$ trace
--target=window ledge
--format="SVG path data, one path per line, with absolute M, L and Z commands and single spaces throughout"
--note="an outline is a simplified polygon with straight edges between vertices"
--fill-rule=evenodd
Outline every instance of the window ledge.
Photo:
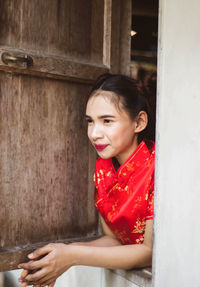
M 124 279 L 129 281 L 137 286 L 144 287 L 152 287 L 152 269 L 150 268 L 141 268 L 143 269 L 139 269 L 129 270 L 129 271 L 117 269 L 118 270 L 110 270 L 114 273 L 124 278 Z

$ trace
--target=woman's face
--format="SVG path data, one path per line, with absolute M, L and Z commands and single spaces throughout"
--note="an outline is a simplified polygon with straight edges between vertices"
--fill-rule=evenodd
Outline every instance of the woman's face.
M 117 107 L 113 102 L 112 104 L 111 98 L 114 96 L 112 92 L 106 91 L 97 91 L 95 95 L 90 98 L 87 104 L 86 113 L 86 118 L 88 122 L 88 136 L 92 144 L 95 148 L 97 152 L 100 157 L 105 159 L 115 157 L 121 165 L 127 159 L 137 147 L 137 137 L 135 133 L 136 125 L 136 121 L 132 120 L 127 112 L 123 109 Z

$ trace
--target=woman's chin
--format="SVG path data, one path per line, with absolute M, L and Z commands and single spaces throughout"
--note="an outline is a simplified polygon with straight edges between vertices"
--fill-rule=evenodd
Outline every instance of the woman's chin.
M 102 158 L 103 159 L 107 159 L 115 157 L 114 156 L 110 154 L 106 154 L 101 152 L 97 152 L 98 156 Z

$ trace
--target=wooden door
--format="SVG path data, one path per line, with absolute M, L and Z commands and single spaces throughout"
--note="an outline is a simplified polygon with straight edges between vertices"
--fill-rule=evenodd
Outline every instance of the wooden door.
M 89 239 L 98 235 L 98 222 L 97 215 L 93 206 L 93 185 L 92 181 L 94 164 L 96 156 L 89 144 L 86 133 L 86 124 L 84 120 L 85 106 L 89 89 L 95 78 L 102 73 L 110 71 L 128 73 L 129 69 L 130 50 L 130 39 L 129 34 L 131 14 L 130 1 L 92 0 L 50 0 L 46 1 L 34 0 L 25 1 L 21 0 L 0 0 L 0 124 L 0 271 L 16 268 L 18 263 L 25 260 L 27 253 L 39 246 L 51 241 L 66 242 Z

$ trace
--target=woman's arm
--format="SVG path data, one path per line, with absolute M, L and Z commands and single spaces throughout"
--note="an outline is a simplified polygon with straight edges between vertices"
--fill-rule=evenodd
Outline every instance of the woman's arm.
M 77 242 L 71 243 L 71 245 L 82 246 L 97 246 L 101 247 L 105 246 L 109 247 L 110 246 L 114 246 L 121 245 L 121 244 L 117 239 L 114 234 L 107 225 L 104 220 L 100 214 L 100 219 L 102 228 L 104 233 L 104 236 L 101 237 L 95 240 L 94 240 L 87 242 Z M 20 277 L 21 280 L 24 280 L 29 273 L 29 271 L 25 269 L 22 273 Z M 27 286 L 26 282 L 21 285 L 23 287 Z M 55 285 L 51 284 L 53 285 L 49 285 L 49 287 L 53 287 Z M 34 287 L 41 287 L 38 285 L 34 285 Z
M 80 265 L 94 266 L 115 269 L 129 269 L 137 267 L 151 266 L 152 252 L 152 236 L 153 220 L 147 220 L 146 225 L 144 239 L 144 243 L 142 244 L 125 245 L 113 244 L 118 242 L 113 236 L 106 224 L 103 228 L 106 235 L 103 239 L 99 239 L 98 243 L 107 242 L 105 246 L 99 245 L 91 245 L 85 245 L 71 244 L 67 245 L 63 244 L 50 244 L 39 249 L 34 252 L 32 258 L 30 255 L 29 258 L 35 260 L 42 255 L 46 255 L 42 259 L 18 265 L 21 268 L 31 270 L 40 269 L 33 274 L 29 274 L 25 279 L 27 283 L 20 285 L 23 287 L 31 284 L 34 285 L 40 285 L 44 284 L 48 285 L 52 282 L 65 271 L 72 266 Z M 109 237 L 109 245 L 107 240 Z
M 106 224 L 104 220 L 101 217 L 102 225 L 103 229 L 106 236 L 99 239 L 99 244 L 105 237 L 109 239 L 109 246 L 97 245 L 89 245 L 88 248 L 82 248 L 75 250 L 77 260 L 75 265 L 82 265 L 97 266 L 106 268 L 117 269 L 129 269 L 137 267 L 143 267 L 151 265 L 152 257 L 152 247 L 153 241 L 152 237 L 153 231 L 153 220 L 146 221 L 146 224 L 143 244 L 121 245 L 119 241 L 115 238 L 112 232 Z
M 100 220 L 104 235 L 104 236 L 101 237 L 95 240 L 94 240 L 87 242 L 76 242 L 72 243 L 72 245 L 85 246 L 94 246 L 103 247 L 116 246 L 121 245 L 120 241 L 119 241 L 111 230 L 107 225 L 104 220 L 102 216 L 100 214 Z

